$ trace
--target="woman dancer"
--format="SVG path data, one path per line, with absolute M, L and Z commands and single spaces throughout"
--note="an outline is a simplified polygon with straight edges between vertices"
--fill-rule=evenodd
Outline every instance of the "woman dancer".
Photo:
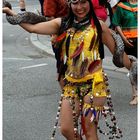
M 115 47 L 115 42 L 112 36 L 110 31 L 106 25 L 103 21 L 99 21 L 95 14 L 93 9 L 91 0 L 69 0 L 70 14 L 65 18 L 57 18 L 50 21 L 36 24 L 20 23 L 19 25 L 27 31 L 33 33 L 43 34 L 46 35 L 56 34 L 60 35 L 56 39 L 59 49 L 58 53 L 60 61 L 59 72 L 59 78 L 63 77 L 64 85 L 63 90 L 59 104 L 56 120 L 53 133 L 51 139 L 54 139 L 56 128 L 58 124 L 58 119 L 60 114 L 61 134 L 68 140 L 81 140 L 84 133 L 86 140 L 98 140 L 97 129 L 100 113 L 106 118 L 106 114 L 103 113 L 104 109 L 103 107 L 107 99 L 108 103 L 110 106 L 110 112 L 111 120 L 114 126 L 110 126 L 106 121 L 107 128 L 112 129 L 107 133 L 105 133 L 98 127 L 100 133 L 104 133 L 106 135 L 110 135 L 110 139 L 122 137 L 122 133 L 118 128 L 116 124 L 116 120 L 112 106 L 112 103 L 110 97 L 110 93 L 108 87 L 107 77 L 102 67 L 102 60 L 104 56 L 104 51 L 102 47 L 101 43 L 105 44 L 113 55 Z M 123 58 L 123 63 L 125 67 L 129 69 L 131 67 L 131 63 L 128 58 L 125 52 Z M 8 8 L 3 8 L 3 12 L 13 16 L 17 14 Z M 78 126 L 79 120 L 83 131 L 79 135 L 78 130 Z M 81 118 L 81 120 L 78 119 Z

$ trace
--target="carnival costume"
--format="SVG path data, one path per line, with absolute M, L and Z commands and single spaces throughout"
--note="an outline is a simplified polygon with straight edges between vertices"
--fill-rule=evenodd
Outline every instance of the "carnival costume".
M 101 64 L 104 57 L 104 53 L 103 46 L 99 40 L 99 33 L 97 33 L 97 29 L 94 24 L 94 21 L 88 15 L 83 21 L 77 22 L 75 18 L 70 28 L 63 29 L 59 36 L 58 36 L 56 40 L 58 48 L 57 52 L 59 57 L 60 62 L 59 71 L 59 76 L 58 80 L 60 80 L 61 76 L 64 75 L 64 81 L 65 85 L 63 89 L 59 103 L 58 110 L 56 118 L 56 122 L 54 128 L 51 139 L 54 139 L 59 118 L 62 102 L 63 99 L 68 100 L 72 108 L 73 121 L 74 123 L 75 140 L 77 139 L 77 133 L 79 130 L 78 125 L 80 122 L 81 128 L 80 135 L 82 140 L 82 137 L 86 132 L 84 120 L 90 112 L 92 114 L 90 119 L 91 123 L 93 122 L 97 124 L 100 117 L 103 116 L 105 119 L 105 123 L 109 130 L 108 132 L 104 132 L 98 125 L 99 132 L 109 136 L 109 139 L 120 138 L 122 137 L 122 131 L 118 128 L 114 110 L 111 98 L 110 91 L 108 87 L 108 78 L 100 64 Z M 32 13 L 28 12 L 23 15 L 12 16 L 7 14 L 7 20 L 12 24 L 19 24 L 25 22 L 35 24 L 34 15 L 38 20 L 38 16 L 37 16 Z M 107 104 L 109 108 L 107 113 L 102 105 L 98 105 L 94 104 L 94 98 L 101 98 L 106 96 L 107 100 Z M 81 120 L 78 120 L 79 116 L 76 112 L 75 107 L 75 99 L 78 99 L 80 104 L 80 116 Z M 87 103 L 84 103 L 84 96 L 89 96 L 91 102 Z M 47 20 L 40 16 L 38 22 Z M 110 116 L 110 120 L 113 124 L 108 124 L 107 117 Z M 62 29 L 63 23 L 66 25 L 62 17 L 62 24 L 60 30 Z M 5 0 L 5 6 L 10 5 Z M 28 22 L 29 17 L 33 17 Z M 76 0 L 71 0 L 74 2 Z
M 98 119 L 103 115 L 105 119 L 106 126 L 110 129 L 109 132 L 103 132 L 98 125 L 99 132 L 109 136 L 109 139 L 120 138 L 122 137 L 122 132 L 117 126 L 115 114 L 113 109 L 113 105 L 111 99 L 110 91 L 108 87 L 108 80 L 107 76 L 104 72 L 103 68 L 98 66 L 102 63 L 102 59 L 103 51 L 101 55 L 99 46 L 99 41 L 96 28 L 93 23 L 91 24 L 88 16 L 85 21 L 80 25 L 82 25 L 80 29 L 76 26 L 80 26 L 75 21 L 71 28 L 67 29 L 67 31 L 58 36 L 57 40 L 59 43 L 60 39 L 63 43 L 62 44 L 61 53 L 59 52 L 61 55 L 60 57 L 63 64 L 64 65 L 62 69 L 65 69 L 64 76 L 64 81 L 65 85 L 63 89 L 63 93 L 61 94 L 61 98 L 60 100 L 55 124 L 51 139 L 54 139 L 55 135 L 61 108 L 62 100 L 68 100 L 72 108 L 73 113 L 72 111 L 74 125 L 75 139 L 76 140 L 77 136 L 78 128 L 78 123 L 82 124 L 81 125 L 80 134 L 82 140 L 82 135 L 84 135 L 88 130 L 85 129 L 84 118 L 90 113 L 92 113 L 90 120 L 92 122 L 98 123 Z M 107 103 L 109 107 L 108 113 L 105 112 L 103 105 L 98 106 L 94 104 L 94 98 L 100 98 L 103 97 L 107 97 Z M 78 99 L 80 103 L 80 112 L 81 120 L 77 120 L 79 116 L 76 114 L 75 107 L 75 99 Z M 88 95 L 90 98 L 90 103 L 84 103 L 83 98 Z M 107 114 L 110 116 L 110 119 L 112 122 L 111 126 L 107 121 Z

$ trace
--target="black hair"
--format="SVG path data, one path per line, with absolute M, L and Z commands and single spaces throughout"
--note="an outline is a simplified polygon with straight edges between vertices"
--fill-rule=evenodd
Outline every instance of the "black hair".
M 91 1 L 92 0 L 88 0 L 90 5 L 90 14 L 92 17 L 90 18 L 93 18 L 95 26 L 96 26 L 98 35 L 99 43 L 99 51 L 101 59 L 105 58 L 104 57 L 104 49 L 102 41 L 102 28 L 100 23 L 94 11 L 93 5 Z
M 101 35 L 102 29 L 100 24 L 98 18 L 97 18 L 95 13 L 93 7 L 91 0 L 88 0 L 88 1 L 90 5 L 90 10 L 89 14 L 91 17 L 89 18 L 93 18 L 95 26 L 96 26 L 97 30 L 99 36 L 101 37 Z M 70 8 L 68 16 L 64 19 L 66 21 L 65 26 L 64 28 L 63 26 L 63 30 L 65 30 L 71 27 L 74 19 L 74 15 L 75 16 L 73 12 L 72 11 L 71 6 L 70 4 Z

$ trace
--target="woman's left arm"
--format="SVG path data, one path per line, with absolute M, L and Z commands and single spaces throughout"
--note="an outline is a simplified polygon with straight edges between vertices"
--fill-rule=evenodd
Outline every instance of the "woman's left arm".
M 110 30 L 104 22 L 100 21 L 102 29 L 102 41 L 104 45 L 105 43 L 105 46 L 109 49 L 112 54 L 113 56 L 114 54 L 114 53 L 116 45 L 113 37 L 112 36 L 111 31 Z M 131 64 L 130 60 L 125 52 L 124 51 L 123 60 L 124 67 L 127 67 L 125 68 L 130 69 L 131 65 Z

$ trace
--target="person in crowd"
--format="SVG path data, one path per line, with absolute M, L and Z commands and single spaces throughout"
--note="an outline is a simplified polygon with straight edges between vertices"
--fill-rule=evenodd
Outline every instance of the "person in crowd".
M 102 43 L 106 45 L 112 54 L 114 54 L 115 46 L 115 42 L 109 29 L 105 23 L 101 20 L 99 21 L 94 11 L 93 4 L 90 0 L 68 0 L 69 9 L 69 13 L 67 17 L 61 18 L 56 18 L 49 21 L 36 24 L 22 23 L 19 24 L 22 28 L 31 33 L 35 33 L 39 34 L 48 35 L 57 34 L 58 36 L 56 39 L 56 47 L 58 47 L 57 55 L 60 63 L 58 69 L 59 75 L 58 79 L 62 78 L 64 83 L 60 101 L 57 114 L 56 121 L 52 135 L 51 139 L 55 139 L 54 138 L 59 117 L 60 117 L 60 129 L 63 136 L 68 140 L 81 140 L 83 135 L 85 135 L 86 140 L 99 140 L 97 130 L 98 127 L 100 133 L 111 137 L 108 139 L 118 138 L 122 137 L 122 133 L 116 124 L 116 119 L 114 113 L 113 107 L 110 96 L 110 91 L 108 88 L 108 80 L 107 76 L 104 71 L 102 65 L 102 60 L 104 57 L 104 50 L 102 45 L 99 45 Z M 104 105 L 107 101 L 110 108 L 110 113 L 109 111 L 113 125 L 111 128 L 106 119 L 107 114 L 103 113 L 104 109 Z M 105 133 L 101 127 L 99 127 L 98 123 L 101 113 L 105 118 L 106 126 L 110 129 L 108 133 Z M 124 52 L 123 59 L 123 65 L 129 70 L 131 66 L 131 62 L 126 54 Z M 16 13 L 8 8 L 3 8 L 3 13 L 6 13 L 10 15 L 16 15 Z M 79 134 L 79 122 L 80 121 L 81 130 Z
M 25 12 L 26 10 L 25 0 L 19 0 L 20 13 L 21 12 Z
M 44 17 L 45 15 L 49 20 L 50 18 L 50 20 L 55 18 L 62 17 L 66 16 L 68 13 L 68 8 L 69 10 L 66 0 L 58 0 L 60 1 L 56 0 L 50 0 L 52 1 L 48 0 L 44 0 L 43 9 L 44 13 Z
M 137 30 L 137 22 L 138 24 L 137 17 L 137 13 L 138 7 L 137 0 L 121 0 L 117 5 L 117 7 L 114 13 L 113 17 L 113 21 L 112 21 L 114 25 L 117 32 L 119 33 L 123 40 L 125 44 L 125 52 L 129 55 L 131 55 L 137 58 L 137 53 L 138 55 L 137 48 L 137 35 L 138 37 Z M 136 105 L 138 101 L 137 96 L 137 91 L 133 85 L 132 86 L 132 100 L 130 101 L 130 105 Z
M 46 20 L 51 20 L 55 18 L 62 17 L 64 17 L 68 15 L 69 10 L 68 5 L 66 1 L 67 0 L 50 0 L 52 1 L 48 0 L 44 0 L 43 8 L 44 16 L 48 19 Z M 55 41 L 57 37 L 57 34 L 53 34 L 52 36 L 51 34 L 51 42 L 53 51 L 55 55 L 56 62 L 57 74 L 58 72 L 58 68 L 60 63 L 58 57 L 57 52 L 58 48 L 56 47 L 55 46 Z M 63 80 L 60 79 L 59 82 L 59 84 L 62 90 L 63 84 Z
M 103 3 L 100 3 L 100 0 L 92 0 L 93 7 L 96 15 L 99 20 L 103 20 L 105 22 L 107 18 L 107 11 L 105 6 L 106 4 L 106 0 L 103 1 Z
M 41 9 L 41 14 L 44 15 L 43 4 L 44 4 L 44 0 L 39 0 Z

